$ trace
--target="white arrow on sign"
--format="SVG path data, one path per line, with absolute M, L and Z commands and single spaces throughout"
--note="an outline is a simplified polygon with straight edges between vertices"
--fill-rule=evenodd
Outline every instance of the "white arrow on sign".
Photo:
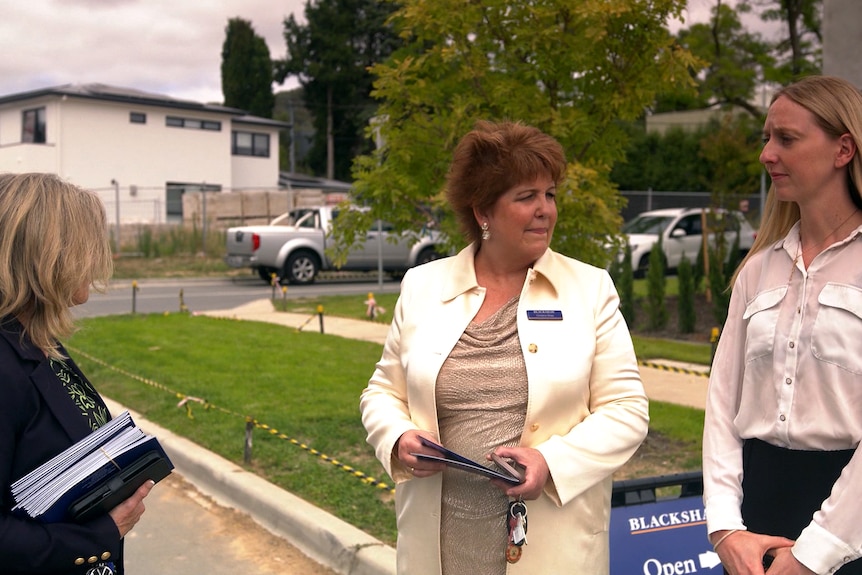
M 721 564 L 718 554 L 712 551 L 707 551 L 698 555 L 700 567 L 706 569 L 712 569 L 717 566 Z

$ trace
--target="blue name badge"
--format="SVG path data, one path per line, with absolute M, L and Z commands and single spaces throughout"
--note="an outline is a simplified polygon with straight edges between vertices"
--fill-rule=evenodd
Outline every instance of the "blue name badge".
M 527 316 L 529 320 L 553 320 L 557 321 L 563 319 L 562 310 L 527 310 Z

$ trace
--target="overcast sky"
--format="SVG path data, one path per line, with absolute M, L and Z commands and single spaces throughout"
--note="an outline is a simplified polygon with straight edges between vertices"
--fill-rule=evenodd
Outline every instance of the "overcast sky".
M 195 101 L 220 103 L 222 99 L 220 74 L 221 52 L 228 20 L 236 16 L 250 21 L 256 33 L 266 39 L 273 60 L 286 56 L 286 46 L 283 36 L 283 20 L 292 13 L 302 20 L 306 0 L 0 0 L 0 96 L 66 84 L 99 83 L 142 90 Z M 715 0 L 689 0 L 686 25 L 707 19 Z M 273 86 L 277 91 L 297 86 L 296 80 L 289 80 L 284 86 Z
M 283 34 L 283 20 L 294 12 L 300 20 L 304 11 L 305 0 L 0 0 L 0 96 L 20 92 L 72 83 L 101 83 L 147 91 L 202 102 L 222 102 L 220 73 L 221 51 L 228 19 L 238 17 L 250 21 L 256 33 L 265 39 L 272 59 L 283 58 L 287 52 Z M 294 87 L 295 83 L 275 89 Z

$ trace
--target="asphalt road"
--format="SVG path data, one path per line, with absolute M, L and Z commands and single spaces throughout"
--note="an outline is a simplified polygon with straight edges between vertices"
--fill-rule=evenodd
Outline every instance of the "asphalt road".
M 327 295 L 341 295 L 375 293 L 399 293 L 400 282 L 389 279 L 383 282 L 369 281 L 367 277 L 335 279 L 302 286 L 288 286 L 284 295 L 280 289 L 274 289 L 255 277 L 238 279 L 222 278 L 206 278 L 143 280 L 136 282 L 136 290 L 131 280 L 112 281 L 106 293 L 91 292 L 89 302 L 73 308 L 74 315 L 79 318 L 118 314 L 179 312 L 183 306 L 191 312 L 230 309 L 262 298 L 279 297 L 294 298 Z

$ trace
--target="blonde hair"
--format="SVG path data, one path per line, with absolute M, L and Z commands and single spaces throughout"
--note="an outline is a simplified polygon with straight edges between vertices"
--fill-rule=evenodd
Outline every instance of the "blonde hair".
M 830 76 L 809 76 L 781 89 L 773 96 L 770 105 L 780 97 L 785 97 L 812 113 L 818 126 L 830 137 L 837 138 L 848 133 L 856 144 L 857 150 L 847 169 L 849 194 L 854 204 L 862 210 L 862 197 L 858 186 L 862 183 L 862 154 L 859 149 L 862 142 L 862 93 L 851 83 L 841 78 Z M 794 202 L 777 201 L 771 184 L 763 211 L 760 228 L 752 248 L 737 268 L 731 281 L 732 286 L 743 267 L 753 255 L 783 238 L 800 218 L 799 206 Z
M 0 174 L 0 263 L 0 321 L 6 323 L 13 317 L 19 319 L 24 327 L 24 332 L 34 345 L 50 357 L 61 358 L 58 340 L 72 334 L 75 328 L 71 309 L 75 294 L 88 285 L 103 292 L 112 272 L 112 261 L 104 207 L 97 195 L 71 184 L 52 174 L 38 173 L 10 174 Z
M 453 159 L 447 175 L 446 197 L 455 214 L 461 229 L 468 241 L 479 241 L 481 230 L 474 216 L 473 208 L 486 209 L 493 205 L 507 190 L 545 174 L 558 185 L 565 173 L 566 163 L 563 147 L 555 139 L 536 128 L 517 122 L 493 122 L 480 120 L 475 125 L 474 129 L 463 137 L 454 150 Z

